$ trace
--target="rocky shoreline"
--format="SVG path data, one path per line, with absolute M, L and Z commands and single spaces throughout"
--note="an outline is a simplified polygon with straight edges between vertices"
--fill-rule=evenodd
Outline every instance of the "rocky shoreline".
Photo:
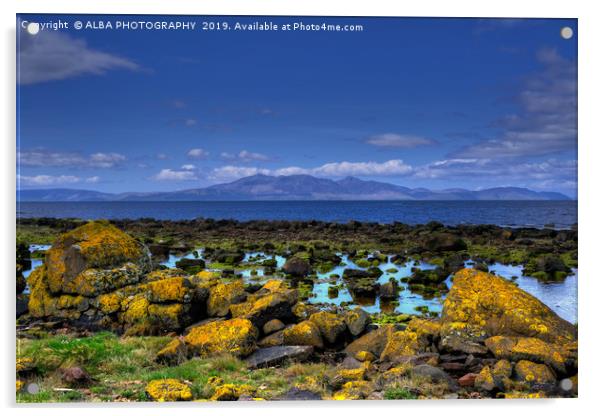
M 20 235 L 32 235 L 41 228 L 54 240 L 41 265 L 27 279 L 29 290 L 27 306 L 17 320 L 19 356 L 17 366 L 17 390 L 26 391 L 26 385 L 47 370 L 26 353 L 32 340 L 50 336 L 94 337 L 100 331 L 110 331 L 126 339 L 162 338 L 148 364 L 165 370 L 218 359 L 226 355 L 253 373 L 288 371 L 294 365 L 324 365 L 318 380 L 306 377 L 276 394 L 248 383 L 231 382 L 218 375 L 199 382 L 201 390 L 196 391 L 185 378 L 158 377 L 144 384 L 144 398 L 152 400 L 242 400 L 454 398 L 484 398 L 574 397 L 577 393 L 577 327 L 559 317 L 551 309 L 504 278 L 487 273 L 487 265 L 494 261 L 522 264 L 536 277 L 545 281 L 563 279 L 576 265 L 577 231 L 510 229 L 492 226 L 448 227 L 435 223 L 412 227 L 401 224 L 258 222 L 245 223 L 203 220 L 179 222 L 147 220 L 117 222 L 37 219 L 20 221 Z M 413 272 L 408 282 L 418 291 L 448 290 L 440 285 L 451 274 L 452 282 L 440 316 L 401 316 L 392 322 L 381 321 L 358 307 L 312 305 L 305 301 L 299 282 L 310 278 L 316 269 L 325 269 L 341 261 L 335 253 L 342 250 L 365 270 L 344 269 L 343 280 L 355 297 L 395 293 L 395 284 L 376 284 L 379 254 L 367 249 L 376 247 L 403 262 L 425 258 L 438 265 L 434 270 Z M 244 249 L 259 249 L 286 256 L 282 270 L 266 262 L 267 280 L 261 284 L 246 283 L 235 271 Z M 225 266 L 220 273 L 210 270 L 203 259 L 190 259 L 172 270 L 158 265 L 155 259 L 190 250 L 203 244 L 208 261 Z M 79 382 L 100 383 L 87 379 L 83 361 L 55 367 L 64 383 L 72 387 Z M 27 257 L 22 248 L 17 267 L 17 279 Z M 478 262 L 474 270 L 463 268 L 468 257 Z

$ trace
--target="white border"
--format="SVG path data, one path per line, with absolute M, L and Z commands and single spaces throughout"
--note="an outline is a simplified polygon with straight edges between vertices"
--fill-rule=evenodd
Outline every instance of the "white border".
M 137 409 L 149 415 L 163 415 L 169 412 L 207 412 L 228 415 L 237 413 L 270 415 L 318 413 L 342 413 L 363 415 L 376 412 L 414 412 L 424 414 L 486 413 L 490 415 L 531 412 L 551 414 L 586 414 L 602 405 L 595 402 L 599 395 L 601 370 L 600 301 L 602 275 L 597 273 L 596 261 L 602 248 L 599 216 L 601 212 L 599 184 L 600 172 L 600 100 L 601 92 L 599 76 L 602 72 L 599 41 L 602 37 L 602 21 L 593 1 L 586 2 L 549 0 L 542 2 L 519 0 L 492 1 L 448 0 L 404 2 L 400 1 L 252 0 L 109 0 L 4 0 L 0 2 L 3 34 L 1 61 L 2 65 L 2 126 L 4 130 L 2 156 L 2 248 L 0 252 L 5 298 L 2 325 L 4 363 L 0 390 L 5 406 L 13 407 L 7 411 L 23 414 L 63 415 L 72 411 L 106 416 L 107 412 L 119 414 Z M 15 209 L 15 18 L 16 12 L 23 13 L 189 14 L 383 16 L 506 17 L 552 17 L 579 18 L 579 232 L 579 266 L 580 270 L 579 297 L 580 359 L 581 363 L 579 399 L 572 400 L 379 402 L 301 402 L 293 404 L 274 403 L 151 405 L 126 406 L 115 404 L 76 409 L 83 406 L 53 406 L 43 409 L 32 407 L 14 407 L 14 320 L 13 281 Z

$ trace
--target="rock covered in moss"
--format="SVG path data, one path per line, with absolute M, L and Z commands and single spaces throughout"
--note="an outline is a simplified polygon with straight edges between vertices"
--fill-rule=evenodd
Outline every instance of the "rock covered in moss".
M 319 348 L 323 348 L 323 342 L 319 328 L 313 321 L 303 321 L 289 328 L 283 329 L 283 340 L 285 345 L 307 345 Z
M 282 288 L 272 292 L 264 293 L 261 295 L 255 294 L 240 310 L 237 314 L 251 321 L 256 327 L 261 328 L 269 321 L 275 319 L 287 322 L 293 320 L 294 316 L 292 309 L 297 302 L 298 297 L 297 290 Z M 232 310 L 234 316 L 234 310 Z
M 383 325 L 383 326 L 375 330 L 366 333 L 352 342 L 345 348 L 344 352 L 352 357 L 361 351 L 366 351 L 377 357 L 380 357 L 394 331 L 394 327 L 391 325 Z
M 214 321 L 194 328 L 185 336 L 184 341 L 188 348 L 189 353 L 203 357 L 223 353 L 229 353 L 236 356 L 246 356 L 252 353 L 256 348 L 256 343 L 258 336 L 258 331 L 249 320 L 238 318 L 222 321 Z
M 537 338 L 496 336 L 487 339 L 485 342 L 486 345 L 496 358 L 507 359 L 512 361 L 527 360 L 546 364 L 563 373 L 566 371 L 566 364 L 575 360 L 576 356 L 574 351 L 569 348 L 569 344 L 564 346 L 548 343 Z
M 319 328 L 322 339 L 333 345 L 345 332 L 347 328 L 344 318 L 336 314 L 324 311 L 322 311 L 310 316 L 309 320 L 315 324 Z
M 360 400 L 364 399 L 373 391 L 373 387 L 370 382 L 361 380 L 362 381 L 350 381 L 344 384 L 341 389 L 333 394 L 333 400 Z
M 188 385 L 176 379 L 164 379 L 160 380 L 153 380 L 148 383 L 145 390 L 149 398 L 154 401 L 161 402 L 186 401 L 192 400 L 192 391 Z
M 554 374 L 547 365 L 534 363 L 527 360 L 521 360 L 515 364 L 515 376 L 517 381 L 533 385 L 554 385 L 556 382 L 556 378 Z
M 290 275 L 294 277 L 303 277 L 308 275 L 311 271 L 311 267 L 309 261 L 301 257 L 293 256 L 287 260 L 282 269 L 285 273 Z
M 380 356 L 380 361 L 392 361 L 416 355 L 420 350 L 420 345 L 417 333 L 407 330 L 402 331 L 397 331 L 392 334 L 391 335 Z
M 151 267 L 150 254 L 146 247 L 127 234 L 105 221 L 93 221 L 60 236 L 46 253 L 46 262 L 48 288 L 52 294 L 62 293 L 92 296 L 108 292 L 125 285 L 138 282 L 144 273 L 149 272 Z
M 242 280 L 238 280 L 230 283 L 220 283 L 214 286 L 210 290 L 209 297 L 207 303 L 207 313 L 211 316 L 218 316 L 222 317 L 228 315 L 231 304 L 237 304 L 243 302 L 246 298 L 246 293 L 244 290 L 244 285 Z
M 255 388 L 249 385 L 245 384 L 240 385 L 228 383 L 216 387 L 215 391 L 213 395 L 210 399 L 212 401 L 234 401 L 238 400 L 241 396 L 246 395 L 250 395 L 255 392 Z
M 562 343 L 574 341 L 576 337 L 576 330 L 574 326 L 561 318 L 548 307 L 534 297 L 503 278 L 471 269 L 463 269 L 455 274 L 452 287 L 444 303 L 442 314 L 442 322 L 461 322 L 480 327 L 488 336 L 499 335 L 533 337 L 554 343 Z
M 505 391 L 511 384 L 510 377 L 512 373 L 512 364 L 508 361 L 503 359 L 495 363 L 494 367 L 487 366 L 483 367 L 480 373 L 475 378 L 474 385 L 477 389 L 490 392 L 495 391 Z

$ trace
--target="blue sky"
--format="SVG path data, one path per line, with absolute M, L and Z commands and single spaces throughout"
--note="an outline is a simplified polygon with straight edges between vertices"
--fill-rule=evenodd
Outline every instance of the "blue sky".
M 497 186 L 520 186 L 542 191 L 559 191 L 576 198 L 577 119 L 576 106 L 577 20 L 554 20 L 491 19 L 247 17 L 19 15 L 20 20 L 39 22 L 69 22 L 69 29 L 41 30 L 36 36 L 18 29 L 18 181 L 21 188 L 67 187 L 111 192 L 172 190 L 201 187 L 259 173 L 271 175 L 308 174 L 335 179 L 350 176 L 389 182 L 411 187 L 478 189 Z M 363 25 L 363 30 L 355 32 L 199 30 L 203 21 L 236 23 L 271 22 L 280 25 L 297 22 Z M 197 30 L 74 30 L 74 21 L 195 21 Z M 575 36 L 567 40 L 560 36 L 561 27 L 572 27 Z

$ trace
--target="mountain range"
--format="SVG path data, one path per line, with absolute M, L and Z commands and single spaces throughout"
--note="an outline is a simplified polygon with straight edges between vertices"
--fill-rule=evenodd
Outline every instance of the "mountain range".
M 440 190 L 431 190 L 424 188 L 411 188 L 382 182 L 362 180 L 354 177 L 349 177 L 339 180 L 320 178 L 307 175 L 274 176 L 262 175 L 253 175 L 228 183 L 213 185 L 208 187 L 167 192 L 130 192 L 115 194 L 87 190 L 69 189 L 21 189 L 16 197 L 20 201 L 70 201 L 74 202 L 93 201 L 237 201 L 260 200 L 570 200 L 568 196 L 555 192 L 539 192 L 517 187 L 500 187 L 478 190 L 468 190 L 459 188 Z

